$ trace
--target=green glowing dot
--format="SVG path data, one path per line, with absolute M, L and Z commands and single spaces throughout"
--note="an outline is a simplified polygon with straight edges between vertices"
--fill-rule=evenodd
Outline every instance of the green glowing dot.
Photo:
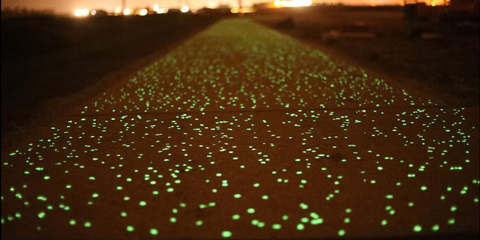
M 305 229 L 305 226 L 301 223 L 300 222 L 297 226 L 297 230 L 299 230 L 300 231 Z
M 176 223 L 177 219 L 175 217 L 171 217 L 170 220 L 171 223 Z
M 144 201 L 142 201 L 138 204 L 141 206 L 145 206 L 148 204 Z
M 85 222 L 84 225 L 84 227 L 89 228 L 93 225 L 89 222 Z
M 241 194 L 236 194 L 235 193 L 234 198 L 240 199 L 238 198 L 241 198 Z
M 126 229 L 128 232 L 133 232 L 134 231 L 134 227 L 132 226 L 127 226 Z
M 346 231 L 342 229 L 340 231 L 339 229 L 338 235 L 340 236 L 344 236 L 346 233 Z
M 45 217 L 46 213 L 44 212 L 40 212 L 39 214 L 38 212 L 38 216 L 41 220 L 42 219 Z
M 251 208 L 247 209 L 247 211 L 250 215 L 251 214 L 255 213 L 255 209 L 254 208 Z
M 436 225 L 432 226 L 432 231 L 436 232 L 439 231 L 440 227 L 437 223 Z
M 300 207 L 305 210 L 306 209 L 308 209 L 308 205 L 304 203 L 302 203 L 301 202 Z
M 158 235 L 158 233 L 159 233 L 157 229 L 152 229 L 154 228 L 150 229 L 150 234 L 154 236 Z
M 386 220 L 382 220 L 381 224 L 382 226 L 386 226 L 388 223 L 388 221 Z
M 310 223 L 313 225 L 318 225 L 323 223 L 325 221 L 321 218 L 317 218 L 319 219 L 312 219 Z M 308 219 L 307 217 L 307 221 L 308 223 Z
M 196 226 L 202 226 L 203 225 L 203 221 L 202 220 L 198 220 L 197 222 L 196 220 Z
M 224 238 L 228 238 L 232 236 L 232 233 L 229 231 L 223 231 L 222 234 L 223 239 Z
M 415 225 L 413 231 L 416 232 L 421 232 L 422 231 L 422 227 L 419 225 Z
M 238 214 L 236 214 L 231 217 L 233 218 L 231 219 L 236 220 L 240 219 L 240 215 Z
M 72 220 L 69 221 L 69 224 L 73 226 L 76 225 L 76 221 L 72 219 Z
M 273 224 L 272 227 L 274 230 L 278 230 L 281 229 L 281 225 L 279 224 Z

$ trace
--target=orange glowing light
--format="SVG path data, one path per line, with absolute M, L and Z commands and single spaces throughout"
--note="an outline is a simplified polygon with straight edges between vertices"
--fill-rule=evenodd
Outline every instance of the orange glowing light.
M 116 7 L 114 13 L 115 16 L 117 16 L 121 14 L 122 12 L 122 8 L 120 7 Z
M 146 16 L 148 14 L 148 10 L 146 9 L 141 9 L 138 13 L 138 15 L 142 16 Z
M 123 11 L 123 15 L 132 15 L 133 12 L 132 9 L 128 8 L 125 8 Z
M 158 14 L 164 14 L 168 13 L 169 9 L 167 8 L 160 8 L 155 12 Z
M 185 7 L 182 7 L 181 11 L 182 13 L 186 13 L 190 11 L 190 8 L 187 6 L 183 6 Z
M 77 9 L 74 11 L 74 15 L 77 17 L 85 17 L 89 15 L 90 13 L 91 12 L 87 9 Z
M 312 5 L 312 1 L 310 0 L 281 0 L 283 1 L 278 0 L 274 2 L 274 5 L 277 7 L 308 7 Z

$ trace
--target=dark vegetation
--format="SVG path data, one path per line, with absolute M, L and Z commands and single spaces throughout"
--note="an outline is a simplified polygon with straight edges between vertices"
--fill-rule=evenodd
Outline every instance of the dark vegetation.
M 249 17 L 254 20 L 269 27 L 274 28 L 328 51 L 349 57 L 367 68 L 379 70 L 406 84 L 430 93 L 450 105 L 472 106 L 478 106 L 479 98 L 479 36 L 478 31 L 474 32 L 440 35 L 433 33 L 428 34 L 421 38 L 413 38 L 404 21 L 404 7 L 365 7 L 325 6 L 315 8 L 301 9 L 264 9 Z M 359 22 L 365 24 L 377 36 L 372 39 L 350 38 L 328 43 L 322 41 L 322 35 L 332 30 L 340 30 Z
M 85 100 L 83 95 L 72 100 L 71 96 L 80 93 L 89 87 L 100 84 L 104 78 L 117 74 L 117 80 L 124 77 L 121 73 L 130 74 L 152 61 L 167 50 L 193 34 L 215 22 L 213 18 L 191 15 L 168 14 L 142 17 L 104 17 L 77 19 L 48 16 L 42 16 L 15 18 L 3 18 L 1 24 L 1 68 L 2 136 L 13 130 L 27 126 L 32 120 L 49 113 L 53 105 L 63 105 L 66 109 L 72 102 Z

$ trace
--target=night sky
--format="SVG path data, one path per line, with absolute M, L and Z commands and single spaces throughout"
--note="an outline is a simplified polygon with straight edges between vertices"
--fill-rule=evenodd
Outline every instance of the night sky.
M 121 5 L 121 0 L 64 0 L 60 1 L 56 0 L 1 0 L 1 4 L 2 8 L 9 7 L 15 7 L 17 6 L 38 9 L 53 9 L 58 12 L 63 13 L 69 13 L 74 11 L 74 9 L 81 8 L 88 8 L 92 9 L 95 8 L 108 10 L 112 10 Z M 131 7 L 142 7 L 151 6 L 157 4 L 163 7 L 177 7 L 177 0 L 127 0 L 128 6 Z M 235 4 L 238 0 L 191 0 L 191 8 L 201 8 L 207 6 L 212 7 L 223 3 L 231 5 Z M 374 4 L 395 4 L 399 2 L 399 0 L 343 0 L 342 2 L 349 4 L 363 4 L 367 5 Z M 269 2 L 265 0 L 243 0 L 244 5 L 249 5 L 260 2 Z M 326 1 L 313 1 L 316 2 L 338 2 L 338 0 L 328 0 Z

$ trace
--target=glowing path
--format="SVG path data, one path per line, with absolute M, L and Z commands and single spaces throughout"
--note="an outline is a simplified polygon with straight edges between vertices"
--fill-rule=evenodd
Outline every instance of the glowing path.
M 247 21 L 225 20 L 195 37 L 126 82 L 120 83 L 52 125 L 39 136 L 32 136 L 27 143 L 9 152 L 2 152 L 1 185 L 1 238 L 95 239 L 172 238 L 241 238 L 245 239 L 406 236 L 457 233 L 479 233 L 479 168 L 478 109 L 443 108 L 428 100 L 411 94 L 382 80 L 369 77 L 368 72 L 332 60 L 327 56 L 290 38 Z

